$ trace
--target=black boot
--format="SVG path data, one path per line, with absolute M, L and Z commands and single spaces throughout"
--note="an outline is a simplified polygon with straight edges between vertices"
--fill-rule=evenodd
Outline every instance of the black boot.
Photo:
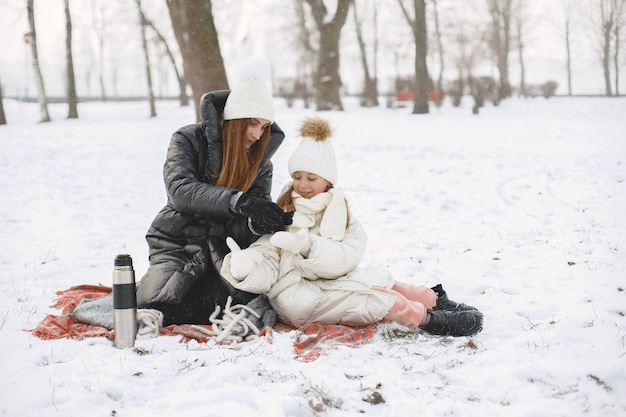
M 426 323 L 420 326 L 421 329 L 433 335 L 450 336 L 470 336 L 482 331 L 483 317 L 481 313 L 475 310 L 459 311 L 448 311 L 429 309 L 427 311 Z
M 461 303 L 457 303 L 449 299 L 446 293 L 441 284 L 438 284 L 437 286 L 430 288 L 435 292 L 437 296 L 437 305 L 432 309 L 436 310 L 453 311 L 478 311 L 475 307 L 465 304 Z

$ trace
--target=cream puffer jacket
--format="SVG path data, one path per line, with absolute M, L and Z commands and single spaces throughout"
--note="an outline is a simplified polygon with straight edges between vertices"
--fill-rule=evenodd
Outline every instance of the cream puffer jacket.
M 267 294 L 270 301 L 281 321 L 296 326 L 314 322 L 325 324 L 363 325 L 376 322 L 385 317 L 395 301 L 395 297 L 372 289 L 375 286 L 389 288 L 393 286 L 394 280 L 388 270 L 377 266 L 358 267 L 366 249 L 367 237 L 362 225 L 350 214 L 350 221 L 342 240 L 333 240 L 320 236 L 319 230 L 321 215 L 309 230 L 312 245 L 308 257 L 274 247 L 270 241 L 271 235 L 263 236 L 246 250 L 259 250 L 263 255 L 263 261 L 256 265 L 252 272 L 241 280 L 234 278 L 230 272 L 231 254 L 226 255 L 220 272 L 235 288 L 252 293 Z M 289 230 L 295 233 L 293 225 Z

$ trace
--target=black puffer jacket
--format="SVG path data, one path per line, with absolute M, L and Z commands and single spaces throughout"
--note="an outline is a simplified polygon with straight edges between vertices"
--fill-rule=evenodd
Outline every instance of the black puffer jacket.
M 221 116 L 229 91 L 224 90 L 204 94 L 201 104 L 201 122 L 183 127 L 173 134 L 168 150 L 163 172 L 167 195 L 167 203 L 157 215 L 147 233 L 146 237 L 149 247 L 150 267 L 139 283 L 137 294 L 138 307 L 167 310 L 193 307 L 184 305 L 187 298 L 192 297 L 198 298 L 198 294 L 189 294 L 190 289 L 194 288 L 193 292 L 204 291 L 201 303 L 205 304 L 203 315 L 213 310 L 216 304 L 224 305 L 226 295 L 233 295 L 236 302 L 246 302 L 253 297 L 233 289 L 218 273 L 224 257 L 229 251 L 225 243 L 226 236 L 232 236 L 242 247 L 246 247 L 258 238 L 249 231 L 246 217 L 233 215 L 229 209 L 230 197 L 239 190 L 214 185 L 220 172 L 222 159 Z M 270 140 L 256 178 L 247 193 L 270 200 L 273 169 L 270 159 L 284 140 L 284 134 L 277 124 L 272 123 Z

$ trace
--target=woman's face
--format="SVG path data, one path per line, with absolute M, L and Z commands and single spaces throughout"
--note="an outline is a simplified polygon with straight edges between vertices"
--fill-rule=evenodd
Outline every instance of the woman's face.
M 313 197 L 320 193 L 327 191 L 330 186 L 329 182 L 323 178 L 315 174 L 304 171 L 297 171 L 293 173 L 293 189 L 301 196 L 308 199 Z
M 251 146 L 259 140 L 260 140 L 264 132 L 270 125 L 270 121 L 266 119 L 260 118 L 250 118 L 246 131 L 245 140 L 245 149 L 249 150 Z

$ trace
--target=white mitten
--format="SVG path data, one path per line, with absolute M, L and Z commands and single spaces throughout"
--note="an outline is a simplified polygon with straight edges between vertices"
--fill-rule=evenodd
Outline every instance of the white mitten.
M 299 253 L 305 256 L 308 256 L 312 245 L 312 243 L 307 230 L 301 229 L 294 233 L 282 231 L 277 232 L 270 238 L 270 242 L 275 246 L 291 252 Z
M 232 238 L 227 237 L 226 242 L 231 251 L 230 264 L 230 272 L 232 277 L 240 281 L 247 277 L 252 271 L 257 264 L 261 262 L 264 258 L 261 252 L 253 248 L 249 248 L 242 250 Z

